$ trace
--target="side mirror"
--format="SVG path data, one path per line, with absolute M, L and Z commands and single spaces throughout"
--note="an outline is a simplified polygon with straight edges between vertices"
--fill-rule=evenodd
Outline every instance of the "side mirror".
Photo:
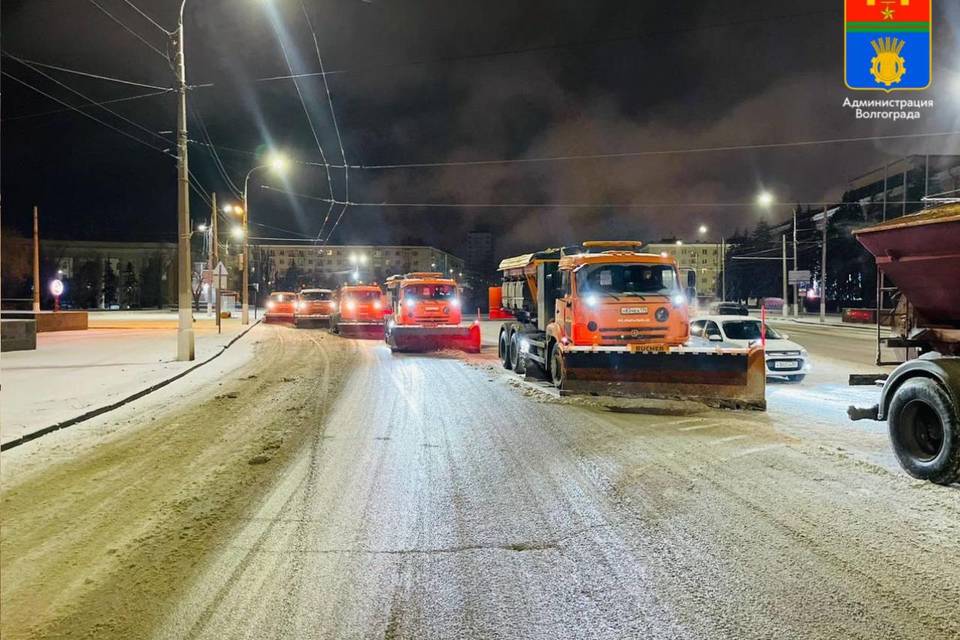
M 697 290 L 694 286 L 686 287 L 685 293 L 686 299 L 687 297 L 688 302 L 693 302 L 697 297 Z
M 723 337 L 717 334 L 713 334 L 708 337 L 709 341 L 714 342 L 721 342 L 723 341 Z
M 687 288 L 696 288 L 696 272 L 691 270 L 692 271 L 687 271 Z

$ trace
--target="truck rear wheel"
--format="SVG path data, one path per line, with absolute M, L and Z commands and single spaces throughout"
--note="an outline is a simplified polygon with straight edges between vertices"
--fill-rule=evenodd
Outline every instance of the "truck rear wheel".
M 511 368 L 517 373 L 523 375 L 526 369 L 526 364 L 525 357 L 521 350 L 521 342 L 524 336 L 518 331 L 514 331 L 511 337 L 509 345 L 509 351 Z
M 557 344 L 553 344 L 550 349 L 549 366 L 549 372 L 552 383 L 556 388 L 561 389 L 564 387 L 566 380 L 566 368 L 562 352 Z
M 498 347 L 498 353 L 504 368 L 508 370 L 512 370 L 512 365 L 510 355 L 510 338 L 509 329 L 505 328 L 500 332 Z
M 940 484 L 950 484 L 960 480 L 960 422 L 946 390 L 933 379 L 917 377 L 905 381 L 895 392 L 888 411 L 888 427 L 895 454 L 904 470 L 911 476 Z

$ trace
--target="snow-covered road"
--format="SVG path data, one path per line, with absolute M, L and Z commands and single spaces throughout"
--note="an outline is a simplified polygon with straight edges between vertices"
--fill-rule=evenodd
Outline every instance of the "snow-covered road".
M 556 400 L 518 385 L 493 360 L 424 355 L 393 356 L 380 342 L 345 341 L 321 332 L 259 326 L 251 335 L 259 355 L 224 378 L 186 392 L 174 383 L 160 409 L 146 399 L 116 417 L 115 433 L 94 446 L 80 433 L 61 432 L 4 454 L 1 626 L 4 637 L 193 638 L 803 638 L 958 637 L 960 622 L 953 595 L 960 591 L 960 503 L 956 489 L 917 482 L 866 459 L 858 452 L 825 447 L 802 415 L 792 415 L 789 434 L 775 413 L 705 411 L 691 415 L 642 415 Z

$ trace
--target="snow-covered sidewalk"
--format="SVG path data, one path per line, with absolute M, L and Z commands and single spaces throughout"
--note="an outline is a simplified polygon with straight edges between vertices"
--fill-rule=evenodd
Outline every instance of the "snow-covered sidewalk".
M 90 330 L 38 334 L 38 350 L 4 353 L 0 364 L 0 442 L 6 443 L 39 430 L 113 403 L 168 379 L 217 354 L 244 330 L 238 318 L 225 319 L 219 334 L 213 319 L 197 313 L 195 324 L 196 361 L 176 362 L 176 312 L 104 312 L 90 314 Z

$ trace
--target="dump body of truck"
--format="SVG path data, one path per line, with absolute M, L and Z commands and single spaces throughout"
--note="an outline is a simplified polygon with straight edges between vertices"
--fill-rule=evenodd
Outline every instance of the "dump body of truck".
M 384 336 L 386 306 L 383 294 L 378 285 L 343 285 L 337 292 L 335 310 L 330 322 L 332 331 L 344 337 L 357 338 L 374 338 L 379 339 Z
M 479 352 L 481 339 L 479 324 L 461 326 L 462 314 L 459 288 L 456 281 L 439 273 L 427 272 L 415 272 L 391 277 L 386 281 L 387 297 L 391 313 L 386 322 L 385 339 L 393 351 L 408 352 L 419 352 L 449 349 L 458 349 L 470 352 Z
M 502 308 L 516 318 L 500 327 L 499 352 L 505 367 L 523 374 L 533 364 L 563 392 L 695 400 L 718 406 L 765 409 L 765 380 L 763 350 L 729 349 L 689 345 L 688 300 L 696 296 L 692 285 L 685 290 L 674 258 L 639 251 L 642 242 L 587 242 L 582 246 L 550 249 L 503 260 L 499 267 L 503 277 Z
M 867 409 L 850 408 L 848 412 L 852 419 L 886 420 L 893 449 L 902 467 L 912 476 L 944 484 L 960 482 L 960 203 L 934 208 L 855 231 L 856 238 L 876 259 L 878 269 L 895 284 L 903 296 L 902 317 L 894 328 L 898 336 L 887 344 L 917 351 L 920 357 L 900 364 L 886 379 L 879 404 Z

